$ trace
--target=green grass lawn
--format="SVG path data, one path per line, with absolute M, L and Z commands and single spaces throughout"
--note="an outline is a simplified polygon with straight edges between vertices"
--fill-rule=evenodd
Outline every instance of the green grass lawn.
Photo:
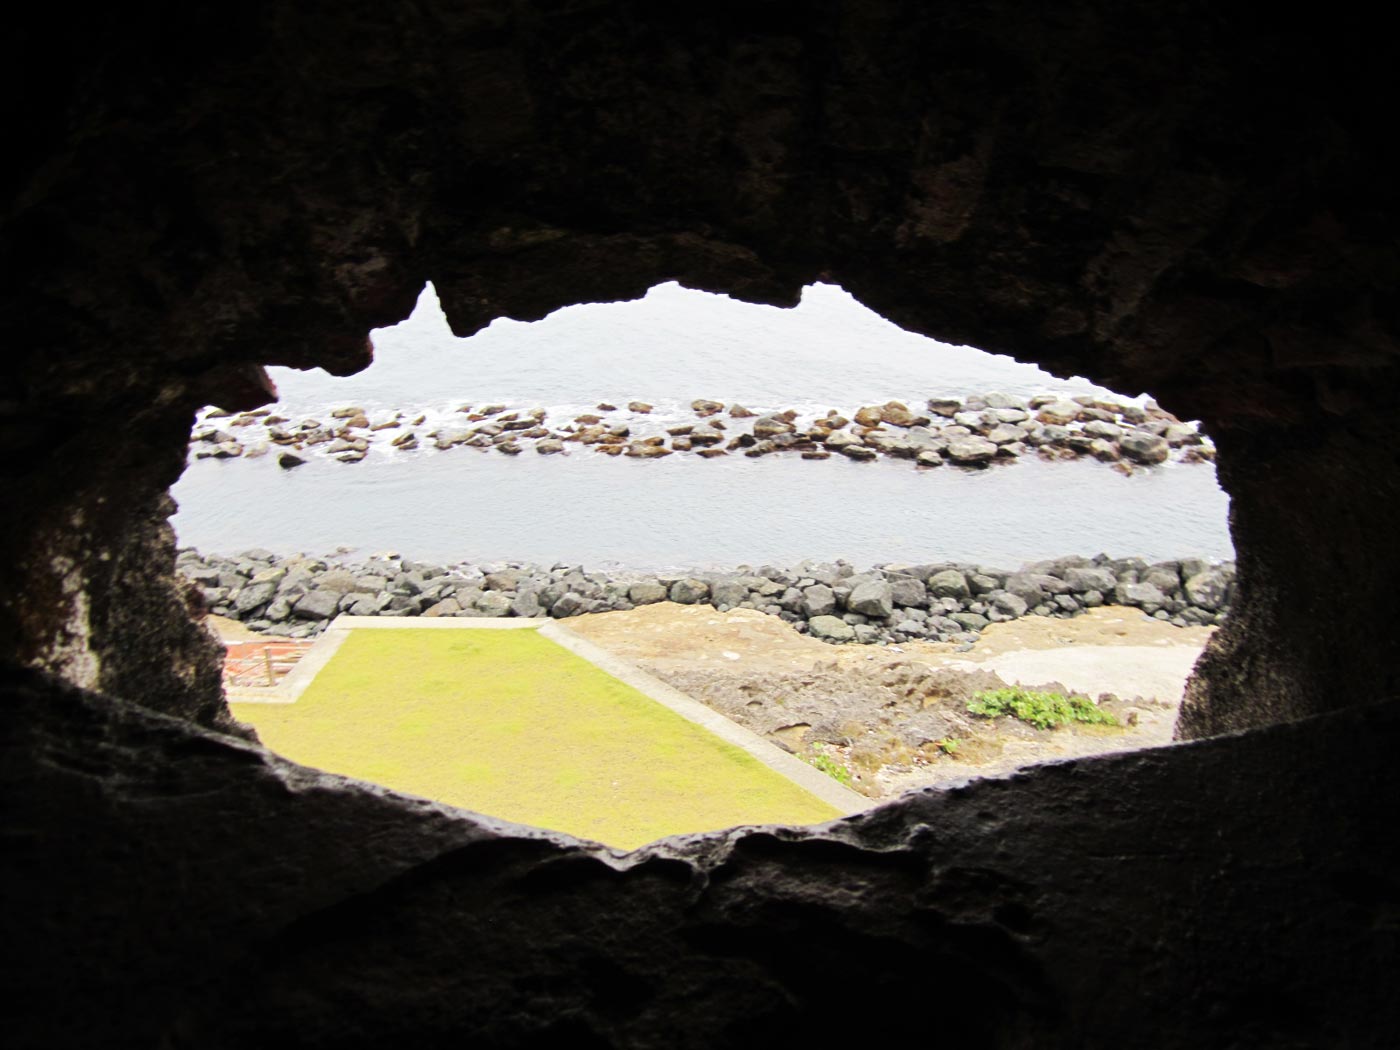
M 356 629 L 294 705 L 232 704 L 236 717 L 255 726 L 266 746 L 294 761 L 514 821 L 561 831 L 629 849 L 667 835 L 756 823 L 814 823 L 840 816 L 836 810 L 760 762 L 531 630 Z

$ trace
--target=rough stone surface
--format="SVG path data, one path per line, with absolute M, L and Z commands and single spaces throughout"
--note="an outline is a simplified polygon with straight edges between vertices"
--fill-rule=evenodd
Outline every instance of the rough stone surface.
M 346 1033 L 393 1033 L 408 1044 L 541 1045 L 645 1046 L 726 1044 L 761 1025 L 806 1043 L 907 1039 L 908 1018 L 899 1013 L 830 1010 L 833 997 L 856 995 L 873 1002 L 918 1002 L 932 983 L 958 1002 L 939 1029 L 966 1047 L 1382 1046 L 1398 1025 L 1395 942 L 1374 930 L 1386 907 L 1375 891 L 1400 860 L 1392 828 L 1400 817 L 1400 771 L 1391 754 L 1400 719 L 1394 704 L 1177 748 L 1066 762 L 952 791 L 926 790 L 824 830 L 757 828 L 665 843 L 626 857 L 549 833 L 528 831 L 292 765 L 257 747 L 111 700 L 12 675 L 3 685 L 3 764 L 17 784 L 6 800 L 9 826 L 63 828 L 63 834 L 33 836 L 0 875 L 7 899 L 27 901 L 4 915 L 11 996 L 6 1040 L 17 1046 L 169 1045 L 227 1048 L 343 1044 Z M 117 921 L 143 931 L 140 939 L 86 937 L 82 954 L 65 951 L 75 928 L 92 931 Z M 1326 784 L 1309 772 L 1318 754 L 1344 754 L 1357 776 Z M 1147 959 L 1153 976 L 1127 996 L 1104 996 L 1101 973 L 1137 974 Z M 1306 1009 L 1260 1010 L 1259 990 L 1283 987 Z M 548 995 L 538 988 L 541 944 L 552 945 Z M 1252 930 L 1250 966 L 1239 965 L 1239 929 Z M 1131 902 L 1133 923 L 1118 922 L 1117 901 Z

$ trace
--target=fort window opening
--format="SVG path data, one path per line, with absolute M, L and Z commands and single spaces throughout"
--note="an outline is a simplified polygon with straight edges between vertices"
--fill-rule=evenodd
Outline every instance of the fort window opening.
M 462 721 L 472 703 L 501 702 L 485 649 L 536 645 L 522 636 L 366 634 L 342 656 L 327 655 L 326 628 L 338 648 L 352 628 L 550 625 L 551 631 L 609 664 L 637 669 L 642 694 L 717 712 L 747 750 L 789 774 L 827 773 L 834 811 L 849 812 L 907 789 L 1005 772 L 1036 761 L 1169 741 L 1186 678 L 1210 632 L 1227 613 L 1234 566 L 1209 438 L 1150 400 L 897 329 L 835 286 L 814 284 L 787 310 L 664 284 L 637 301 L 568 307 L 532 324 L 500 319 L 469 339 L 452 336 L 430 284 L 407 321 L 374 333 L 375 362 L 349 379 L 274 368 L 279 400 L 253 412 L 203 411 L 191 437 L 191 465 L 176 488 L 181 572 L 198 587 L 232 646 L 226 679 L 235 711 L 288 757 L 475 809 L 588 836 L 591 817 L 568 817 L 533 801 L 595 783 L 603 807 L 622 812 L 629 788 L 660 795 L 599 748 L 589 769 L 571 770 L 587 689 L 561 670 L 516 694 L 512 731 L 529 732 L 553 779 L 530 781 L 520 754 L 489 734 L 501 722 Z M 725 824 L 666 804 L 671 822 L 626 824 L 617 842 Z M 731 823 L 797 819 L 801 807 L 728 811 Z M 371 687 L 343 670 L 357 657 L 394 673 Z M 516 780 L 517 794 L 492 802 L 491 780 Z M 732 778 L 710 771 L 712 792 Z M 422 650 L 423 665 L 393 652 Z

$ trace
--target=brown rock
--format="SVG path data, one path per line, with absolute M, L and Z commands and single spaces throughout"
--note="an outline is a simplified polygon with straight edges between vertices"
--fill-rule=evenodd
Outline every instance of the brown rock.
M 880 408 L 880 421 L 886 424 L 906 428 L 915 424 L 918 418 L 902 402 L 890 401 Z

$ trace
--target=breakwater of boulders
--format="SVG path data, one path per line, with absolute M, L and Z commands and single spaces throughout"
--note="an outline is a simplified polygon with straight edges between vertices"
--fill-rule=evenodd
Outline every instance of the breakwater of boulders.
M 466 449 L 514 456 L 530 450 L 539 455 L 565 455 L 577 451 L 647 460 L 680 454 L 704 457 L 790 455 L 809 460 L 899 458 L 925 469 L 948 465 L 971 470 L 1033 457 L 1054 461 L 1086 457 L 1108 463 L 1124 473 L 1173 460 L 1192 463 L 1214 460 L 1214 450 L 1192 423 L 1185 423 L 1150 402 L 1143 406 L 1086 396 L 1039 395 L 1025 400 L 998 393 L 962 398 L 932 398 L 914 410 L 901 400 L 858 407 L 847 415 L 835 409 L 801 416 L 794 408 L 757 412 L 742 405 L 702 399 L 690 403 L 690 418 L 668 424 L 654 420 L 652 404 L 632 400 L 623 408 L 609 403 L 553 421 L 548 409 L 466 404 L 449 413 L 373 411 L 354 405 L 335 408 L 322 417 L 294 420 L 267 409 L 234 415 L 214 408 L 203 413 L 191 434 L 191 456 L 196 460 L 271 457 L 283 468 L 293 469 L 316 455 L 348 463 L 363 462 L 376 448 L 388 455 Z
M 721 612 L 742 607 L 780 617 L 802 632 L 832 643 L 886 644 L 917 640 L 971 643 L 986 625 L 1029 615 L 1069 618 L 1100 605 L 1126 606 L 1179 626 L 1216 624 L 1227 614 L 1234 587 L 1235 565 L 1190 559 L 1150 563 L 1138 558 L 1067 557 L 1025 565 L 1016 570 L 955 563 L 887 564 L 863 571 L 843 562 L 671 573 L 593 572 L 578 566 L 511 563 L 437 565 L 383 553 L 358 562 L 250 550 L 234 556 L 206 555 L 189 548 L 179 553 L 176 569 L 197 588 L 210 612 L 241 621 L 252 630 L 296 637 L 318 634 L 337 615 L 451 617 L 554 617 L 625 610 L 662 601 L 711 605 Z

